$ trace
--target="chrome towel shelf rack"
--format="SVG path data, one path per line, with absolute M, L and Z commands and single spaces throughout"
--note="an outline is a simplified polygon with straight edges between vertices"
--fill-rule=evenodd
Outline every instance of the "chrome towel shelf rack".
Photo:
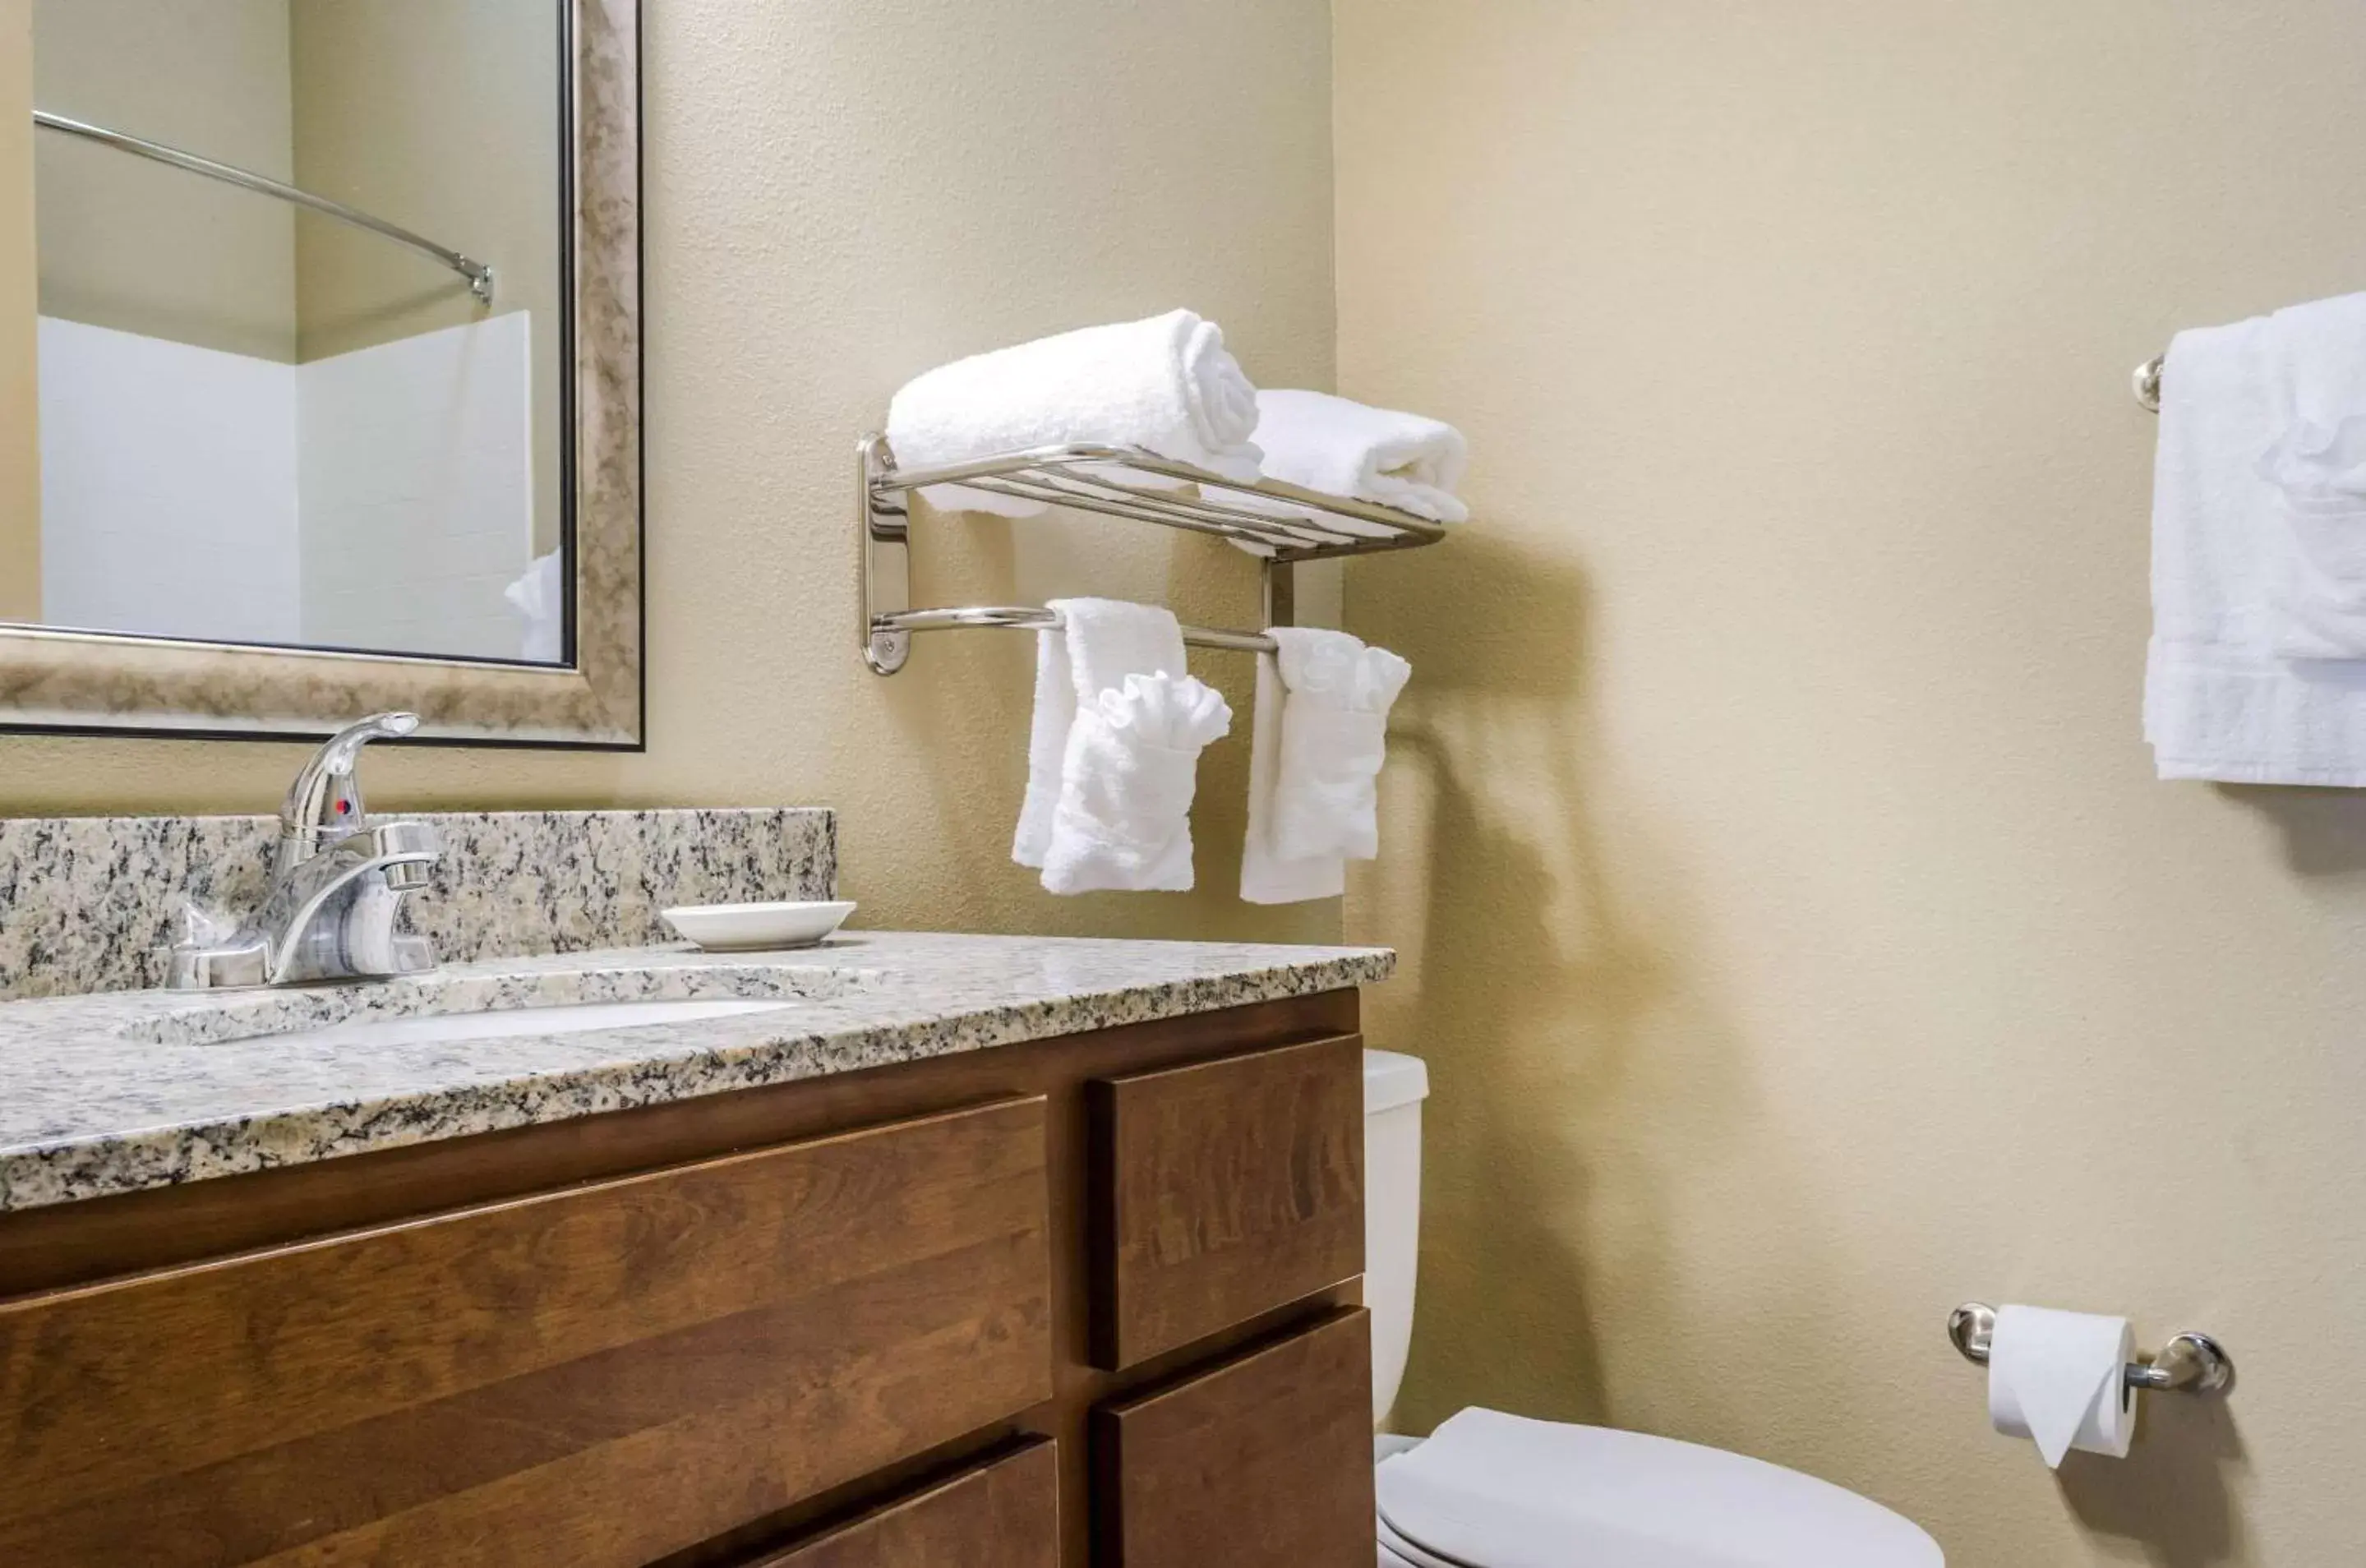
M 909 498 L 914 491 L 947 485 L 1240 541 L 1264 557 L 1268 625 L 1290 624 L 1290 574 L 1296 563 L 1428 546 L 1445 536 L 1444 525 L 1401 511 L 1271 480 L 1242 481 L 1132 446 L 1081 445 L 1036 448 L 952 466 L 900 468 L 884 436 L 873 434 L 858 446 L 857 525 L 861 538 L 862 655 L 874 673 L 890 676 L 905 667 L 915 633 L 967 628 L 1047 629 L 1061 624 L 1055 611 L 1031 606 L 915 607 L 911 606 Z M 1235 651 L 1271 652 L 1273 640 L 1257 632 L 1185 626 L 1183 639 L 1191 646 Z

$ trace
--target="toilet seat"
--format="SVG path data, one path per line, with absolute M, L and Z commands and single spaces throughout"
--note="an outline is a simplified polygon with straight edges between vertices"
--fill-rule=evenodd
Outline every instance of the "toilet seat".
M 1467 1568 L 1433 1555 L 1394 1531 L 1384 1516 L 1376 1520 L 1378 1543 L 1378 1568 Z
M 1425 1444 L 1380 1462 L 1375 1473 L 1382 1547 L 1414 1568 L 1944 1568 L 1941 1550 L 1921 1529 L 1873 1502 L 1814 1478 L 1736 1454 L 1644 1434 L 1534 1420 L 1473 1408 L 1445 1422 Z

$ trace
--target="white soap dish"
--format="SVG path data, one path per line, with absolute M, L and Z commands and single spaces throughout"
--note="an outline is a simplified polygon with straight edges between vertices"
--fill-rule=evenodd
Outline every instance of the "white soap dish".
M 673 908 L 662 910 L 662 917 L 678 934 L 708 952 L 769 951 L 812 946 L 828 938 L 858 906 L 854 902 L 801 901 Z

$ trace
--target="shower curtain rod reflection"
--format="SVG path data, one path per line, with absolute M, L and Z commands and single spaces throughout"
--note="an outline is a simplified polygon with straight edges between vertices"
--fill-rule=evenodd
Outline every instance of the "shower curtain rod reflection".
M 295 204 L 344 223 L 382 236 L 434 260 L 465 278 L 476 298 L 489 305 L 494 301 L 495 276 L 492 267 L 379 218 L 274 179 L 160 143 L 37 109 L 31 116 L 37 127 L 80 138 L 184 171 Z

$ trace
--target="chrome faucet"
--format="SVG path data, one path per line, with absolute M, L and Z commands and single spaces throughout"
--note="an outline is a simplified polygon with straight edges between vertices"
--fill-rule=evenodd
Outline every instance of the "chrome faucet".
M 385 712 L 352 725 L 325 742 L 299 773 L 282 808 L 272 886 L 260 909 L 225 939 L 222 923 L 191 908 L 185 937 L 171 949 L 168 984 L 178 990 L 276 986 L 413 974 L 434 967 L 435 958 L 426 939 L 395 930 L 403 897 L 426 886 L 442 850 L 437 833 L 425 822 L 396 821 L 367 827 L 355 770 L 361 750 L 372 740 L 410 736 L 420 727 L 416 714 Z

